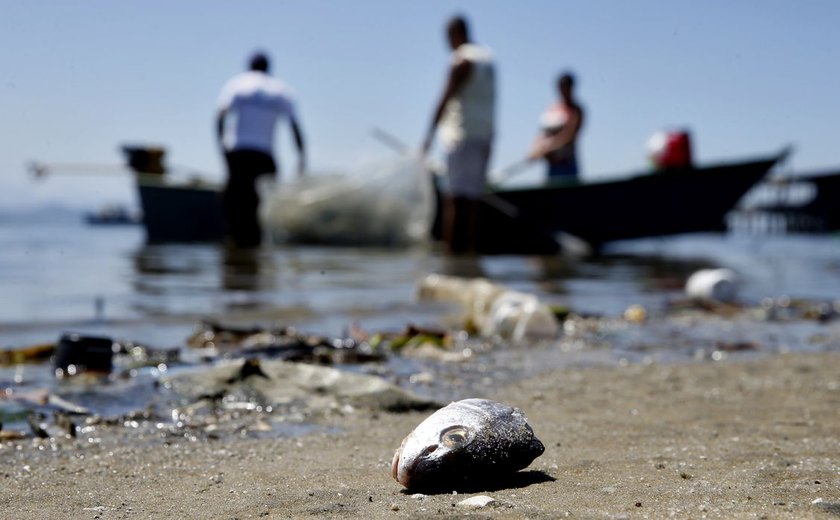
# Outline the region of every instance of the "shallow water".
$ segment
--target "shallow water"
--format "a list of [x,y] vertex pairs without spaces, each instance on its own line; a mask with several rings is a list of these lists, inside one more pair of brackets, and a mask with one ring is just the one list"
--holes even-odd
[[[762,299],[784,296],[829,301],[840,299],[840,237],[833,235],[767,235],[709,234],[615,243],[595,259],[488,257],[472,261],[451,261],[428,249],[390,250],[313,247],[267,247],[253,254],[236,253],[215,245],[146,245],[140,226],[89,226],[63,213],[34,221],[7,217],[0,222],[0,348],[55,342],[62,332],[71,331],[137,341],[157,347],[182,346],[199,319],[208,315],[230,323],[290,325],[307,332],[338,337],[353,323],[369,331],[400,330],[410,323],[435,326],[446,322],[455,310],[449,305],[417,302],[414,284],[429,272],[484,276],[511,288],[535,293],[549,303],[566,306],[578,313],[599,315],[603,319],[593,332],[579,332],[571,322],[563,338],[553,343],[522,346],[499,344],[476,348],[480,353],[473,365],[443,368],[428,362],[394,359],[387,368],[393,379],[422,393],[442,399],[493,386],[545,368],[601,363],[689,361],[742,353],[721,354],[721,343],[753,343],[759,352],[830,350],[840,348],[837,325],[798,320],[770,321],[755,319],[724,320],[716,317],[659,320],[673,300],[680,297],[687,276],[700,268],[719,266],[733,268],[742,278],[741,301],[757,308]],[[47,386],[73,395],[98,411],[117,413],[141,406],[153,392],[146,379],[110,387],[108,399],[95,392],[78,394],[72,386],[55,386],[49,364],[0,369],[0,389],[22,379],[28,387]],[[619,317],[632,303],[643,305],[652,319],[643,327],[629,325]],[[437,374],[430,382],[413,384],[412,375],[423,371]]]

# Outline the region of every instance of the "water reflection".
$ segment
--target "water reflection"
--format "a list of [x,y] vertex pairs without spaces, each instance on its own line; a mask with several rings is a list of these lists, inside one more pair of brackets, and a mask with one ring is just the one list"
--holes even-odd
[[233,291],[252,291],[267,290],[275,288],[275,281],[273,265],[273,257],[268,250],[257,248],[240,248],[230,245],[222,246],[221,285],[224,290]]
[[538,288],[547,294],[551,294],[555,295],[566,294],[568,290],[564,282],[567,279],[571,278],[575,272],[575,260],[562,256],[539,256],[533,258],[531,261],[537,268],[535,283]]
[[177,314],[202,314],[260,307],[278,286],[277,271],[271,249],[243,249],[213,244],[174,245],[145,245],[134,252],[132,259],[135,273],[132,280],[135,296],[132,307],[146,315]]
[[471,278],[486,277],[481,261],[481,257],[474,255],[443,255],[441,258],[441,274],[467,278]]

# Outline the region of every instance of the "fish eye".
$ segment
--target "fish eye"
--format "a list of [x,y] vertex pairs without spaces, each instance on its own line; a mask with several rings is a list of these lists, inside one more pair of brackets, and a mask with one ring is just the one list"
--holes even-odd
[[462,426],[453,426],[443,431],[440,438],[441,444],[449,448],[456,448],[464,446],[469,441],[469,433],[468,429]]

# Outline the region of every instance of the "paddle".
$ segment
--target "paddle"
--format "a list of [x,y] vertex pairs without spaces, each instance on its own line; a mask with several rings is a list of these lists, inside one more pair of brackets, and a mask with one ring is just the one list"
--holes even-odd
[[533,163],[532,158],[526,157],[508,165],[500,170],[499,172],[491,176],[496,179],[491,184],[491,189],[497,189],[500,185],[523,172]]
[[406,155],[410,153],[410,149],[407,144],[392,134],[374,126],[371,130],[371,134],[384,145],[390,148],[399,154]]
[[[398,154],[404,156],[410,156],[413,152],[412,148],[403,141],[392,134],[374,126],[371,130],[373,137]],[[443,169],[442,165],[427,158],[423,158],[424,163],[427,170],[434,175],[439,176],[443,175]]]

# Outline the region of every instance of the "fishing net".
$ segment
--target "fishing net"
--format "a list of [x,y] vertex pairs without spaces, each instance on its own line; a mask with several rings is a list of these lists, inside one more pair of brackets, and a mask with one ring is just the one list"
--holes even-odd
[[286,184],[267,183],[262,185],[261,219],[266,231],[275,243],[293,243],[401,247],[427,240],[433,212],[433,193],[428,171],[418,158],[401,158],[369,166],[352,174],[310,175]]

